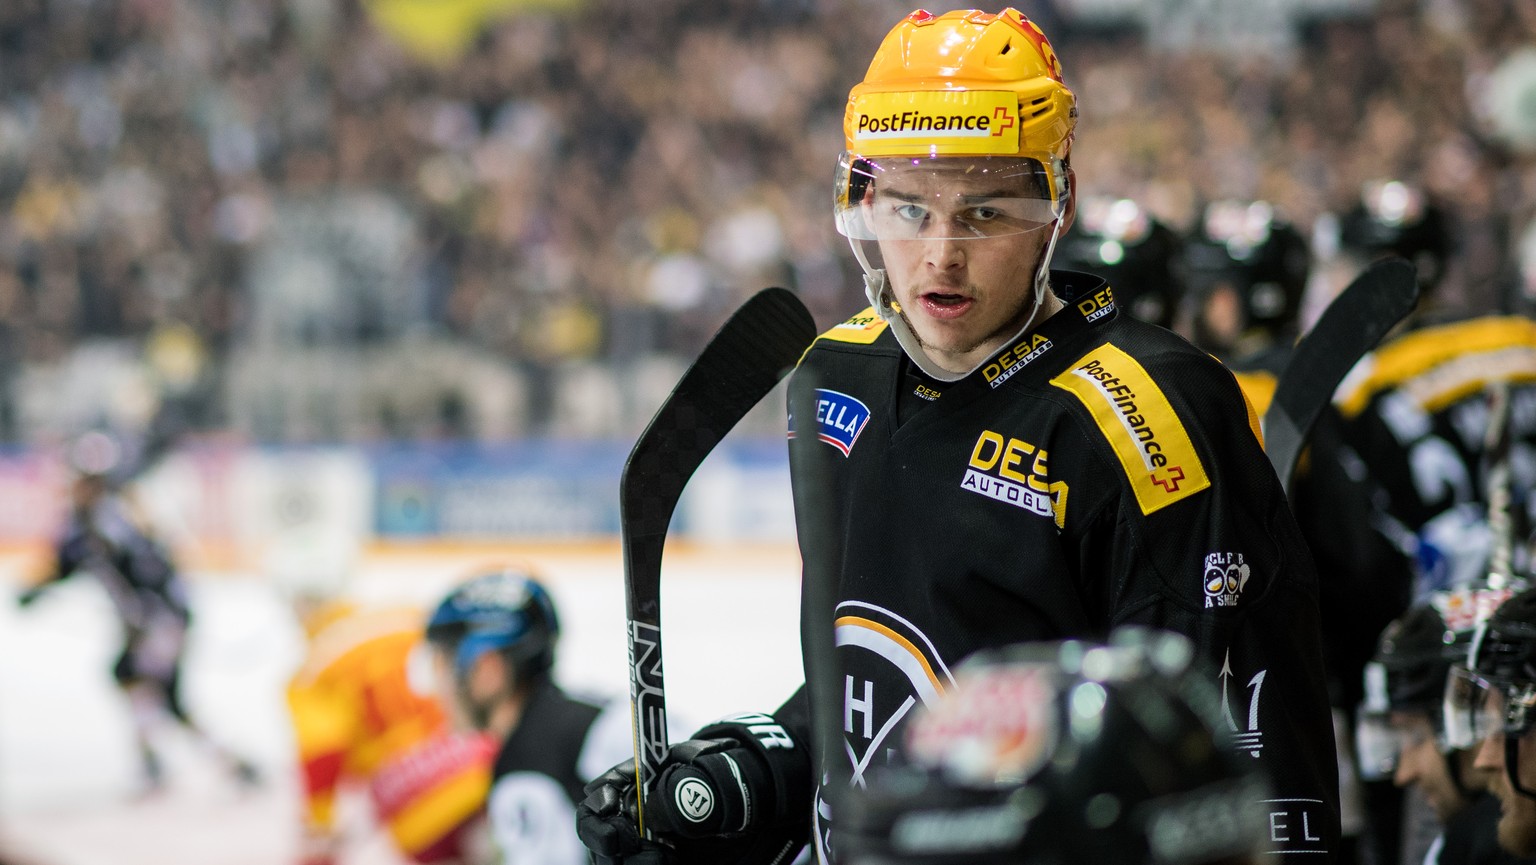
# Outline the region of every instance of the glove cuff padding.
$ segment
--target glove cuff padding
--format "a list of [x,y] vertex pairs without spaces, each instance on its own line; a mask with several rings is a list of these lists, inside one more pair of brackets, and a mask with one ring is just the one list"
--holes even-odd
[[701,728],[694,738],[708,740],[729,739],[749,753],[767,782],[764,789],[752,789],[758,801],[753,808],[759,812],[751,820],[753,827],[803,828],[808,834],[814,794],[813,773],[809,744],[800,741],[770,715],[751,713],[730,716]]

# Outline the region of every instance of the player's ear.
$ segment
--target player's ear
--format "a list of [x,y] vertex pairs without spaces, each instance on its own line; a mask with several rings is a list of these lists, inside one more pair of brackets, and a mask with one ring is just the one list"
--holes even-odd
[[1072,225],[1075,219],[1076,206],[1075,183],[1075,172],[1069,162],[1065,167],[1063,189],[1064,209],[1060,231],[1060,235],[1065,235]]

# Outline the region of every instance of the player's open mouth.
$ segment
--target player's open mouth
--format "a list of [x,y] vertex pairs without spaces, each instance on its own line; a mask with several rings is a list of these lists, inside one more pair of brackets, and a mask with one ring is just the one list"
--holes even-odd
[[936,292],[932,292],[921,295],[922,306],[927,314],[936,318],[954,318],[964,314],[974,303],[974,299],[965,295]]

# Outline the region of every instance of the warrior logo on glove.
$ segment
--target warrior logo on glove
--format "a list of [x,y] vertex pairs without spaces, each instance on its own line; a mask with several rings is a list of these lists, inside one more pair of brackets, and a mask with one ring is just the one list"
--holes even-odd
[[697,823],[706,820],[713,810],[714,800],[712,792],[706,784],[696,779],[687,779],[676,788],[675,799],[679,811],[687,820]]

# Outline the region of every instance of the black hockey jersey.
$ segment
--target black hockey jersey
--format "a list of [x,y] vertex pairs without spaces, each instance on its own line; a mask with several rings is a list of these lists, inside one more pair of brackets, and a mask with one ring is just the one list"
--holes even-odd
[[580,801],[584,784],[611,767],[634,758],[627,705],[621,702],[596,703],[568,695],[552,682],[544,681],[530,694],[519,723],[498,752],[486,805],[490,832],[504,865],[586,865],[589,855],[576,836],[576,802]]
[[856,781],[896,750],[911,709],[944,693],[956,663],[977,650],[1030,640],[1105,637],[1116,625],[1139,624],[1180,632],[1193,640],[1225,698],[1221,719],[1239,749],[1257,760],[1274,778],[1274,798],[1266,801],[1270,848],[1311,864],[1329,860],[1337,835],[1337,783],[1333,738],[1322,673],[1315,572],[1233,375],[1215,360],[1169,332],[1118,314],[1111,291],[1101,279],[1056,271],[1051,278],[1066,307],[958,382],[940,383],[917,373],[881,319],[869,310],[826,332],[807,352],[791,381],[791,406],[815,404],[815,416],[791,418],[791,454],[796,514],[807,573],[831,573],[837,581],[836,611],[807,610],[802,621],[835,620],[836,658],[807,657],[807,679],[835,676],[840,683],[845,755],[822,770]]
[[[1483,577],[1491,539],[1486,536],[1488,489],[1486,458],[1489,410],[1486,388],[1499,380],[1510,383],[1510,449],[1515,507],[1529,509],[1532,500],[1525,493],[1536,484],[1536,322],[1517,316],[1489,316],[1416,328],[1392,340],[1362,361],[1341,386],[1335,405],[1342,424],[1339,455],[1354,479],[1367,478],[1379,512],[1374,528],[1390,536],[1415,565],[1415,595],[1451,588]],[[1517,527],[1528,531],[1531,522],[1528,509],[1514,513]],[[1516,548],[1524,548],[1524,534],[1516,539]]]

